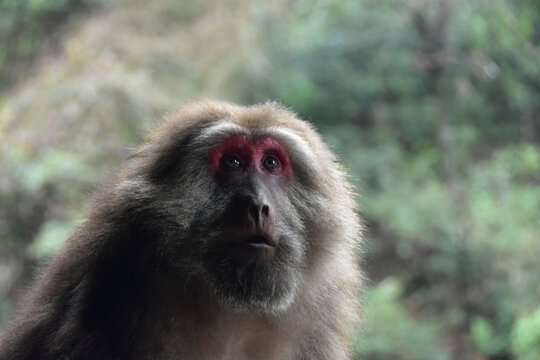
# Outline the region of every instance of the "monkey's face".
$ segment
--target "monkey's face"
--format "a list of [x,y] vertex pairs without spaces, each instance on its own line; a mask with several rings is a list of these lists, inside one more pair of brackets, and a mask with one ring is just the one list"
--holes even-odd
[[167,185],[166,195],[160,205],[168,209],[169,216],[175,217],[181,226],[178,237],[168,237],[166,250],[172,263],[204,282],[219,300],[240,310],[280,311],[290,305],[302,280],[302,270],[308,245],[306,229],[315,207],[306,198],[315,201],[316,197],[305,194],[307,187],[298,180],[302,167],[297,166],[298,158],[303,158],[294,145],[300,138],[296,135],[271,128],[250,130],[229,122],[206,127],[181,146],[179,152],[184,151],[186,155],[176,161],[177,168]]
[[277,138],[265,136],[251,136],[243,134],[231,134],[222,138],[207,154],[206,165],[213,182],[210,205],[200,211],[198,219],[193,223],[194,237],[199,244],[204,246],[201,258],[204,274],[218,298],[239,308],[258,308],[264,310],[274,310],[286,307],[293,299],[298,283],[298,270],[302,263],[303,246],[301,222],[290,199],[293,180],[293,165],[287,147]]
[[292,171],[291,162],[286,148],[278,140],[271,138],[252,139],[244,135],[231,135],[220,142],[210,153],[208,157],[208,166],[217,184],[217,191],[230,197],[228,205],[219,219],[230,243],[223,250],[232,257],[251,263],[267,262],[275,257],[280,240],[280,233],[277,227],[276,219],[279,209],[278,202],[274,197],[285,190],[287,184],[291,181]]

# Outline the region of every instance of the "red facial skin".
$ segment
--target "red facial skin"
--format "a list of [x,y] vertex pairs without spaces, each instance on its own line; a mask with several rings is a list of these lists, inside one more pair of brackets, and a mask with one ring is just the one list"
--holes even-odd
[[[239,176],[250,169],[254,169],[258,172],[265,175],[279,177],[285,179],[292,179],[292,166],[289,154],[287,149],[279,140],[269,137],[253,140],[244,135],[230,135],[218,144],[210,153],[208,157],[208,163],[212,172],[218,179],[225,180]],[[278,162],[280,166],[275,169],[269,169],[263,165],[265,160],[269,157],[274,157]],[[225,160],[231,155],[236,157],[240,162],[240,166],[236,168],[232,168],[226,165]]]

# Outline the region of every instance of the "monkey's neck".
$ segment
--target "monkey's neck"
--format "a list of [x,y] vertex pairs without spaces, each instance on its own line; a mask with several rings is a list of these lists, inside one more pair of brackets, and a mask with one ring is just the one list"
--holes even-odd
[[[250,314],[233,311],[225,305],[219,303],[210,291],[206,290],[203,286],[193,284],[181,297],[177,291],[175,296],[165,295],[169,299],[176,299],[174,303],[169,303],[168,315],[166,321],[163,349],[166,354],[165,358],[208,359],[229,359],[233,360],[252,359],[282,359],[284,351],[292,352],[293,344],[297,341],[295,329],[290,328],[284,331],[284,324],[269,316],[262,314]],[[168,287],[165,291],[175,291]],[[284,358],[292,358],[291,355]]]
[[[261,314],[257,315],[235,312],[217,302],[213,296],[201,291],[196,299],[184,299],[174,307],[170,316],[168,333],[165,338],[164,349],[171,358],[181,357],[203,359],[268,359],[289,358],[293,356],[283,356],[284,352],[292,354],[297,332],[290,328],[284,332],[283,324],[267,316]],[[281,344],[277,348],[275,344]]]

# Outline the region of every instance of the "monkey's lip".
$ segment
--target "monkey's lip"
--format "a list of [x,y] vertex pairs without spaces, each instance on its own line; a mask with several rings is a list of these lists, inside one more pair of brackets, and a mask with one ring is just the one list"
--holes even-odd
[[246,236],[242,242],[243,243],[250,246],[255,247],[263,247],[261,248],[268,247],[274,248],[277,246],[277,242],[271,237],[265,234],[254,234],[252,235]]
[[243,261],[250,262],[267,261],[271,259],[275,256],[278,243],[274,238],[263,233],[250,233],[237,237],[236,239],[227,250],[231,255]]

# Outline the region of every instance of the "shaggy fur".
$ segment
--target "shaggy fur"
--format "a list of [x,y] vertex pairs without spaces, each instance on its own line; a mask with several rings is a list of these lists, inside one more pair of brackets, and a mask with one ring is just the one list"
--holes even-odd
[[[190,104],[169,115],[130,159],[118,176],[99,193],[88,219],[75,233],[43,272],[0,343],[0,360],[61,359],[349,359],[350,337],[358,310],[357,298],[361,278],[355,259],[361,228],[344,170],[312,127],[288,110],[274,103],[246,107],[220,102],[203,101]],[[235,190],[217,182],[209,172],[206,160],[211,149],[230,134],[276,138],[288,148],[293,166],[293,181],[272,194],[280,242],[274,258],[268,263],[243,263],[228,256],[221,239],[228,235],[231,200]]]

